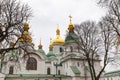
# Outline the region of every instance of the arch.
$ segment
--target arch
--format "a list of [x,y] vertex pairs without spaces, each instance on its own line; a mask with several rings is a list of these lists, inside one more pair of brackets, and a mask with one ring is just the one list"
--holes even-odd
[[9,70],[9,74],[13,74],[14,70],[14,67],[12,66],[10,66]]
[[51,73],[51,72],[50,68],[47,68],[47,74],[50,75]]
[[[25,57],[29,57],[30,54],[31,55],[35,55],[39,57],[39,59],[43,59],[42,58],[39,54],[35,53],[30,53],[23,55],[23,59]],[[29,54],[29,55],[28,55],[28,54]]]
[[37,70],[37,60],[35,58],[31,57],[29,57],[27,61],[26,68],[28,70]]

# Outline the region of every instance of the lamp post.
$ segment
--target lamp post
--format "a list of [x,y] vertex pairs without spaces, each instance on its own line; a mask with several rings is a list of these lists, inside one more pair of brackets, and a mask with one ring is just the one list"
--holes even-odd
[[[57,72],[58,71],[57,68],[60,66],[62,66],[62,63],[55,63],[54,66],[56,67],[56,75],[58,75]],[[60,80],[61,80],[61,75],[60,77],[58,76]]]

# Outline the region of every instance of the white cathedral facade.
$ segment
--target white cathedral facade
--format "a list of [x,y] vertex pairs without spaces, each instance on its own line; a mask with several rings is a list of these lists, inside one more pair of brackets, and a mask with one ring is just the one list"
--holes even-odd
[[[24,31],[23,33],[19,38],[19,42],[16,44],[20,46],[26,45],[28,45],[24,47],[24,49],[19,48],[21,49],[14,50],[7,52],[7,53],[4,58],[1,62],[1,67],[0,80],[91,80],[88,66],[84,56],[78,52],[78,46],[77,42],[79,39],[75,33],[74,32],[74,27],[71,21],[70,19],[70,22],[68,26],[68,33],[66,37],[65,36],[65,40],[61,38],[59,28],[56,29],[56,38],[52,40],[49,46],[49,52],[46,54],[42,48],[42,44],[40,43],[38,47],[40,48],[38,50],[34,49],[34,46],[32,42],[32,39],[29,33],[29,27],[28,23],[25,23],[23,29],[24,27]],[[96,71],[101,69],[100,61],[102,61],[97,56],[95,61],[94,61],[96,65]],[[15,42],[11,42],[11,47],[14,43]]]

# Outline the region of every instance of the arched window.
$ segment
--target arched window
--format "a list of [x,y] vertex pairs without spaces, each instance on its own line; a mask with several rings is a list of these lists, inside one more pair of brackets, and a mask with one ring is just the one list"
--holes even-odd
[[73,52],[73,48],[74,47],[70,46],[70,52]]
[[29,70],[37,70],[37,60],[35,58],[31,57],[29,57],[27,62],[26,69]]
[[50,68],[47,68],[47,74],[51,74]]
[[10,66],[9,70],[9,74],[13,74],[14,68],[13,66]]
[[60,75],[60,70],[58,70],[58,75]]
[[77,64],[78,68],[80,65],[78,61]]
[[60,46],[60,52],[63,52],[63,50]]

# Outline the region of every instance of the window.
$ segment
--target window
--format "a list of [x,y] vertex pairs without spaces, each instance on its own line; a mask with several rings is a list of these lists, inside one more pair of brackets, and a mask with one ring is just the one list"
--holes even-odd
[[51,68],[47,68],[47,74],[51,74],[50,69]]
[[29,70],[37,70],[37,60],[35,58],[31,57],[29,57],[27,62],[26,69]]
[[58,70],[58,75],[60,75],[60,70]]
[[63,52],[63,50],[60,46],[60,52]]
[[73,52],[73,48],[74,47],[70,46],[70,52]]
[[80,66],[78,61],[77,64],[78,68]]
[[10,66],[9,70],[9,74],[13,74],[14,68],[13,66]]

